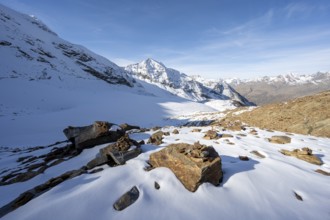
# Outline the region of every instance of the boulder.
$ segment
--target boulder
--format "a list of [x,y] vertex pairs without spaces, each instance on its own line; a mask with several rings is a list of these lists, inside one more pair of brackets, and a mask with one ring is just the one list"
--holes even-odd
[[220,137],[217,132],[213,130],[208,130],[210,131],[207,131],[203,138],[207,140],[210,140],[219,139]]
[[292,151],[287,150],[283,149],[280,152],[285,155],[288,156],[293,156],[297,158],[313,164],[318,165],[322,165],[323,163],[318,157],[312,154],[312,150],[306,147],[305,148],[299,149],[295,149]]
[[139,130],[142,129],[138,126],[130,125],[126,123],[122,124],[118,126],[123,129],[125,132],[131,130],[135,129]]
[[97,121],[92,125],[81,127],[74,127],[70,126],[67,128],[63,130],[63,131],[65,135],[74,145],[76,149],[80,149],[89,148],[98,145],[106,143],[113,142],[117,140],[122,136],[123,136],[125,132],[121,130],[113,131],[109,130],[113,124],[112,124],[108,122]]
[[270,143],[283,144],[291,143],[291,138],[287,136],[273,136],[270,138],[268,138],[268,140]]
[[150,155],[150,159],[149,162],[154,168],[159,167],[165,167],[169,168],[182,183],[186,189],[192,192],[196,191],[201,183],[208,182],[214,185],[219,185],[222,180],[221,158],[220,157],[213,147],[209,147],[198,143],[198,142],[192,145],[184,143],[176,144],[172,144],[161,150]]
[[179,134],[179,133],[178,129],[175,129],[171,132],[174,134]]
[[149,139],[147,143],[150,144],[159,145],[163,143],[163,137],[164,133],[162,131],[158,131],[153,134],[152,135]]
[[134,203],[139,197],[139,191],[137,187],[135,186],[132,188],[127,192],[120,197],[113,205],[114,209],[118,211],[120,211],[126,208]]

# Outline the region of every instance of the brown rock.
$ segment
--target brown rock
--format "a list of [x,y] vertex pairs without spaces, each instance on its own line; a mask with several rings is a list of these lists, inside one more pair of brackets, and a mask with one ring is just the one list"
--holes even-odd
[[178,129],[175,129],[171,132],[174,134],[179,134],[179,133]]
[[323,170],[319,169],[315,170],[315,172],[316,172],[326,176],[330,176],[330,172],[327,172]]
[[213,130],[208,130],[210,131],[207,131],[203,138],[207,140],[210,140],[219,139],[220,136],[219,136],[217,132]]
[[292,151],[287,150],[283,149],[280,152],[285,155],[288,156],[293,156],[297,158],[313,164],[318,165],[322,165],[323,163],[318,157],[312,154],[312,150],[308,148],[304,148],[300,149],[295,149]]
[[255,155],[260,158],[264,158],[266,157],[257,151],[251,151],[250,153],[254,154]]
[[163,143],[163,141],[162,143],[164,133],[162,131],[158,131],[154,133],[149,139],[147,143],[150,144],[159,145]]
[[221,134],[220,137],[223,138],[230,138],[235,137],[233,135],[229,134]]
[[191,131],[192,132],[201,132],[202,129],[201,129],[196,128]]
[[126,123],[122,124],[118,126],[121,127],[125,132],[131,130],[136,129],[140,130],[140,127],[138,126],[130,125]]
[[213,147],[209,147],[202,145],[197,142],[193,145],[183,143],[177,144],[172,144],[161,150],[157,152],[150,155],[150,164],[154,167],[165,167],[169,168],[189,191],[193,192],[197,190],[198,186],[205,182],[211,183],[218,186],[222,179],[221,160],[218,154]]
[[287,136],[273,136],[267,140],[271,143],[282,144],[292,143],[291,142],[291,138]]

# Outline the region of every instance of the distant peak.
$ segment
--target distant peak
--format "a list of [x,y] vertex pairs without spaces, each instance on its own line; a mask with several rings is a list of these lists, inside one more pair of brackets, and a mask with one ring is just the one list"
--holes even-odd
[[141,62],[141,63],[145,63],[145,64],[154,66],[155,65],[159,65],[163,67],[164,67],[166,66],[162,63],[158,61],[151,58],[147,58],[147,59]]

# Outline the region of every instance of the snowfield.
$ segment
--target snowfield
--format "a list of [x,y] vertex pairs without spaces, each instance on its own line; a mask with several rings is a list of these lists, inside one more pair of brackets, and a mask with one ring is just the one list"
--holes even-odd
[[[123,166],[113,167],[103,166],[104,170],[95,174],[84,174],[75,178],[62,183],[9,214],[2,219],[87,219],[206,219],[318,219],[329,219],[330,186],[329,177],[320,174],[313,171],[320,168],[329,172],[330,154],[329,139],[298,135],[291,135],[292,143],[284,145],[272,144],[265,140],[273,135],[284,135],[279,132],[273,132],[257,129],[258,136],[249,133],[251,128],[238,132],[224,131],[228,134],[232,134],[234,138],[229,138],[232,144],[225,140],[203,140],[203,134],[211,127],[199,127],[202,132],[191,132],[195,127],[184,127],[180,128],[171,126],[161,130],[172,132],[175,128],[179,130],[179,134],[175,134],[165,137],[164,142],[161,146],[142,145],[143,153],[136,158],[129,161]],[[171,171],[166,168],[157,168],[150,171],[144,171],[150,154],[161,149],[171,143],[193,143],[197,141],[214,147],[221,157],[224,176],[223,182],[217,187],[203,183],[195,193],[188,192]],[[1,205],[5,204],[26,190],[68,170],[77,169],[95,157],[102,145],[83,151],[85,152],[75,158],[48,169],[42,174],[26,182],[0,187]],[[282,155],[278,150],[299,148],[308,146],[321,158],[324,163],[321,167],[290,157]],[[137,186],[140,192],[140,197],[134,204],[122,211],[115,211],[112,206],[119,197],[133,186]],[[19,155],[15,154],[7,155],[5,160],[1,159],[1,167],[5,168],[15,161]],[[153,131],[143,133],[134,133],[129,136],[136,140],[147,140]],[[260,158],[250,153],[253,149],[266,157]],[[241,156],[249,156],[249,161],[242,161],[237,158]],[[153,185],[156,180],[160,184],[160,189],[156,190]],[[296,199],[294,193],[298,194],[303,198],[303,202]],[[221,132],[221,127],[214,128]]]

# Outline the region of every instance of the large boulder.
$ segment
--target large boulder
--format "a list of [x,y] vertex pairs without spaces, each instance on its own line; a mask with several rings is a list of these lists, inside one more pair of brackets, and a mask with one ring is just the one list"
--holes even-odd
[[187,189],[192,192],[196,191],[201,183],[208,182],[214,185],[219,185],[222,180],[221,158],[220,157],[213,147],[209,147],[205,145],[202,145],[198,142],[192,145],[184,143],[176,144],[172,144],[159,151],[154,153],[150,155],[149,163],[154,167],[166,167],[172,170],[172,171],[185,187]]
[[78,127],[74,127],[70,126],[63,130],[64,133],[67,138],[74,144],[75,148],[80,150],[85,148],[89,148],[98,145],[102,144],[116,141],[122,136],[125,134],[125,131],[120,130],[114,131],[110,131],[110,129],[113,124],[106,122],[101,121],[97,121],[93,124],[88,126]]

